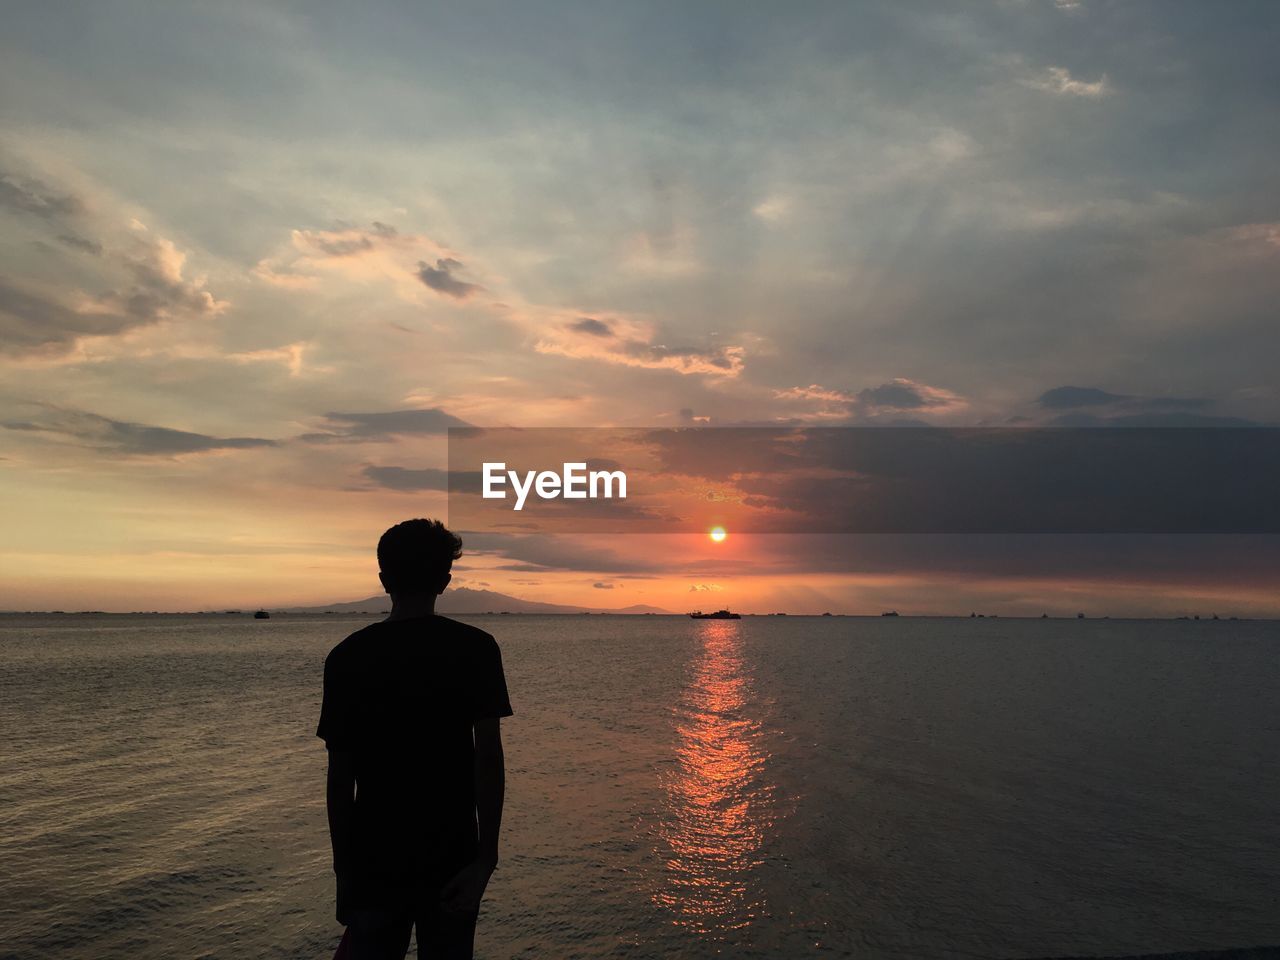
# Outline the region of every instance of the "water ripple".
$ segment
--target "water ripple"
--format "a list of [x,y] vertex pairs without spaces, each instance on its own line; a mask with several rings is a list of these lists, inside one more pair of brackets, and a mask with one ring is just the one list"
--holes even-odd
[[744,654],[740,624],[732,621],[706,621],[700,631],[701,650],[692,666],[690,680],[672,714],[676,735],[676,765],[662,774],[666,802],[657,830],[665,865],[664,882],[653,901],[670,912],[674,924],[717,939],[747,927],[767,913],[767,901],[757,871],[763,861],[760,853],[774,824],[773,785],[767,778],[768,755],[762,742],[761,723],[755,711],[753,676]]

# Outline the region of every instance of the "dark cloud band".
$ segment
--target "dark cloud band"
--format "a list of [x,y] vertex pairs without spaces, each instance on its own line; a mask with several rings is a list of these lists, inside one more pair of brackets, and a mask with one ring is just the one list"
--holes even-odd
[[473,483],[449,483],[450,516],[457,525],[474,530],[510,530],[514,521],[539,532],[697,533],[718,525],[737,532],[905,534],[1280,534],[1280,508],[1272,493],[1280,483],[1280,428],[1134,428],[762,428],[451,430],[448,437],[451,477],[474,476],[486,462],[502,462],[517,470],[558,470],[562,464],[607,458],[627,473],[627,501],[529,501],[518,515],[507,500],[478,498]]

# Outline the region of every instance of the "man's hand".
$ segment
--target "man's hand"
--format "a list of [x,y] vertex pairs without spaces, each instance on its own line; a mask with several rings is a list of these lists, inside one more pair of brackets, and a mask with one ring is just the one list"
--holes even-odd
[[442,887],[441,904],[446,911],[462,913],[478,911],[483,894],[492,873],[496,866],[496,861],[480,858],[466,865]]

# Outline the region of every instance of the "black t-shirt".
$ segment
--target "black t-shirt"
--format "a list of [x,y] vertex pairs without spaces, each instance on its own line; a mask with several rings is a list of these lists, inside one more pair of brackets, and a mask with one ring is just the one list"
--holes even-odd
[[317,734],[330,750],[349,751],[353,755],[356,775],[354,879],[364,890],[436,883],[475,857],[477,849],[473,727],[475,720],[512,716],[498,644],[489,633],[439,615],[376,623],[350,635],[332,650],[325,661],[323,702]]

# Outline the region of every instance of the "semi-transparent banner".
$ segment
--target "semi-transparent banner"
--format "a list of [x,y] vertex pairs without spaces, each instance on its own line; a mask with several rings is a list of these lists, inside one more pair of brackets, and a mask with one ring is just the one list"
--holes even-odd
[[462,428],[449,430],[449,521],[458,530],[521,533],[657,533],[725,531],[789,533],[1280,533],[1280,428],[1026,428],[692,427],[688,428]]

